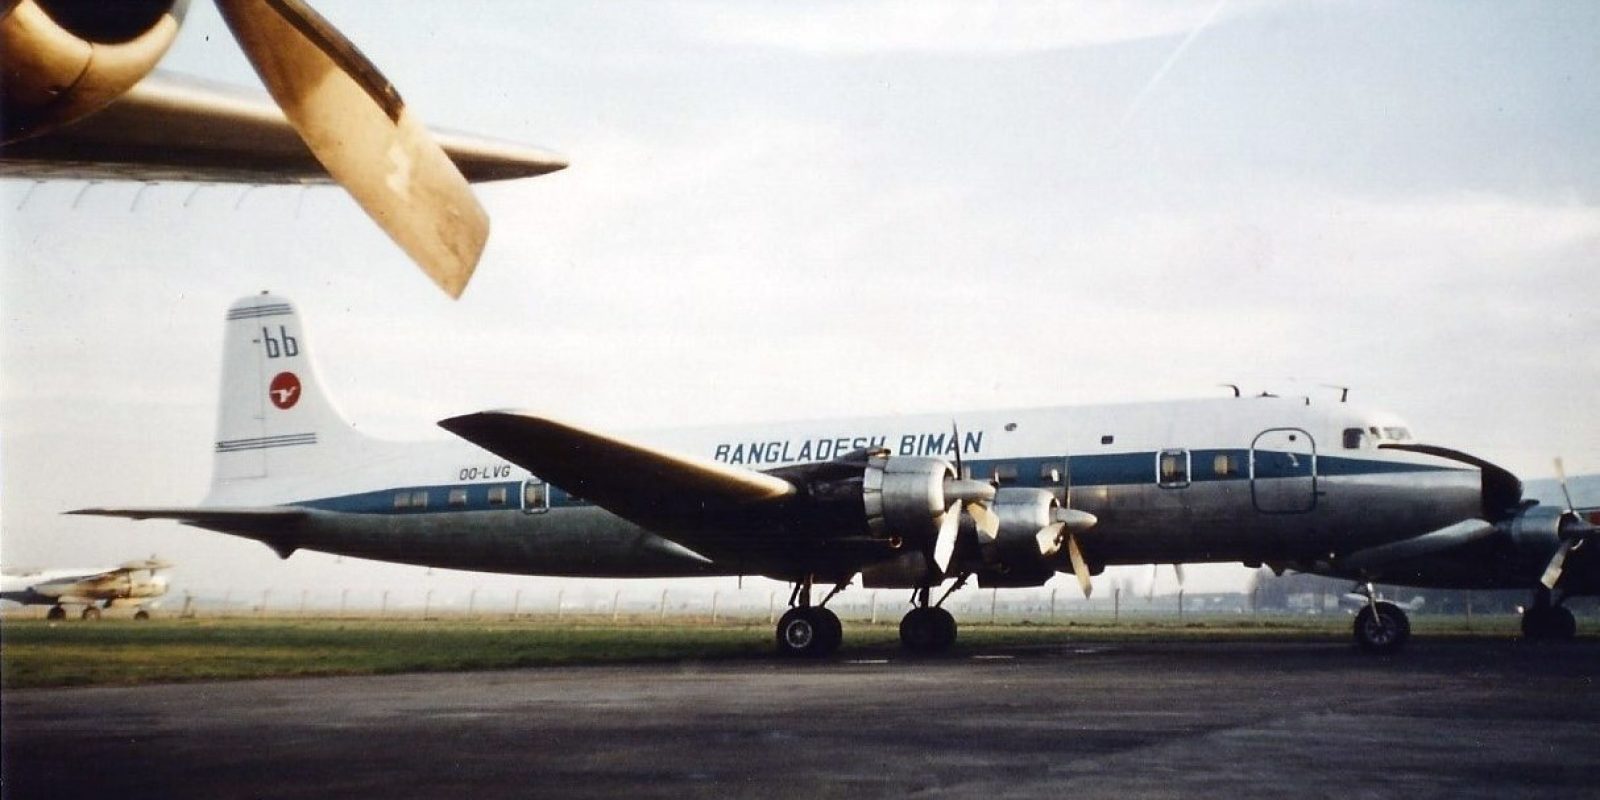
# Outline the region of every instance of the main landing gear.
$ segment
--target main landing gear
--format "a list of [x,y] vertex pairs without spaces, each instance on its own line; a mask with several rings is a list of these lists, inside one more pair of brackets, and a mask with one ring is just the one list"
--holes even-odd
[[949,650],[957,638],[958,627],[953,615],[942,607],[942,603],[955,591],[964,585],[968,576],[963,574],[941,597],[937,603],[930,604],[930,587],[919,587],[913,594],[913,608],[903,617],[899,629],[902,647],[909,652],[923,655],[940,653]]
[[[809,576],[797,582],[789,600],[790,607],[777,622],[775,634],[777,650],[780,655],[795,657],[825,657],[837,651],[842,641],[842,626],[838,616],[824,606],[849,584],[848,580],[838,584],[816,606],[811,603],[812,580]],[[936,603],[930,603],[931,587],[924,586],[914,590],[912,598],[913,607],[902,619],[899,629],[902,647],[909,652],[924,655],[948,651],[957,639],[957,623],[950,612],[942,608],[943,601],[966,583],[970,575],[961,575]]]
[[812,578],[808,576],[796,584],[789,601],[790,608],[779,620],[776,627],[776,644],[780,655],[796,657],[824,657],[836,651],[842,642],[842,623],[834,612],[825,608],[826,602],[848,585],[848,581],[839,584],[816,606],[811,605]]
[[1356,591],[1366,596],[1368,603],[1356,616],[1353,633],[1356,644],[1364,651],[1377,654],[1385,654],[1397,651],[1406,643],[1410,635],[1410,627],[1408,617],[1400,607],[1390,602],[1377,600],[1372,584],[1368,583],[1357,586]]
[[1535,591],[1533,604],[1524,611],[1521,622],[1523,637],[1529,640],[1570,640],[1576,636],[1576,621],[1571,611],[1561,604],[1552,591],[1541,588]]

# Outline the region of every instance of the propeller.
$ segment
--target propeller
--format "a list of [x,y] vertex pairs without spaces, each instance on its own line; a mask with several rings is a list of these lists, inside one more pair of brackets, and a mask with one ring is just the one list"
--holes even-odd
[[351,42],[302,0],[216,0],[217,7],[264,84],[313,154],[380,227],[449,295],[458,298],[472,275],[488,235],[489,219],[455,164],[409,111],[393,86]]
[[1058,507],[1051,510],[1051,523],[1036,533],[1041,556],[1046,558],[1056,555],[1065,546],[1081,590],[1086,598],[1093,594],[1090,571],[1084,558],[1076,535],[1094,526],[1098,521],[1094,514],[1065,507]]
[[1562,513],[1560,527],[1561,541],[1541,577],[1540,582],[1546,589],[1553,589],[1559,581],[1563,573],[1565,561],[1570,552],[1582,546],[1588,537],[1592,536],[1600,529],[1582,519],[1577,512],[1568,487],[1563,461],[1559,457],[1554,460],[1556,476],[1562,492],[1565,503],[1565,509]]
[[942,517],[932,553],[933,559],[941,574],[947,574],[953,556],[960,523],[960,513],[964,511],[973,521],[980,535],[992,540],[998,536],[1000,521],[990,507],[997,489],[992,482],[975,480],[966,477],[961,454],[961,441],[957,424],[952,420],[952,436],[955,443],[954,463],[957,477],[945,481],[943,488],[944,497],[951,502]]
[[1092,591],[1091,575],[1076,535],[1094,526],[1098,520],[1093,514],[1072,508],[1071,497],[1072,486],[1069,473],[1065,477],[1064,506],[1052,509],[1050,523],[1036,534],[1041,556],[1047,558],[1054,556],[1065,546],[1077,581],[1085,598],[1091,597]]

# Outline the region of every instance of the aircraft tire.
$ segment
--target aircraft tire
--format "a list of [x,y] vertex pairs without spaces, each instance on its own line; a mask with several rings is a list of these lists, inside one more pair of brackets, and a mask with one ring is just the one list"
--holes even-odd
[[936,607],[934,611],[938,627],[938,650],[942,652],[950,649],[955,643],[958,633],[958,626],[952,614],[941,607]]
[[88,621],[100,620],[101,614],[100,609],[92,605],[84,608],[81,614],[81,619]]
[[139,621],[149,620],[150,614],[145,609],[140,609],[133,614],[133,619]]
[[[792,657],[821,657],[830,653],[831,627],[824,616],[817,612],[826,610],[809,607],[797,607],[789,610],[781,617],[776,627],[776,643],[779,654]],[[828,616],[833,616],[830,612],[826,612]]]
[[946,651],[954,644],[957,630],[954,618],[948,611],[938,607],[921,607],[910,609],[900,623],[900,635],[903,649],[918,654],[932,654]]
[[53,606],[48,611],[46,616],[48,620],[64,620],[66,616],[66,610],[60,606]]
[[818,607],[814,609],[826,637],[824,643],[824,654],[830,654],[837,651],[842,643],[842,623],[835,613],[824,607]]
[[1356,617],[1353,629],[1355,642],[1363,651],[1376,654],[1384,654],[1396,652],[1404,646],[1410,635],[1409,621],[1405,612],[1393,603],[1382,601],[1363,607]]
[[1555,605],[1533,606],[1524,612],[1521,622],[1523,638],[1530,640],[1570,640],[1576,636],[1576,621],[1570,610],[1563,606]]

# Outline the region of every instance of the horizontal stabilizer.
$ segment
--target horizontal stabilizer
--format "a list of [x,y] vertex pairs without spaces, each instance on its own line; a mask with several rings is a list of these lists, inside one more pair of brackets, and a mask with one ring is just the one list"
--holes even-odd
[[573,427],[545,418],[517,412],[489,411],[442,420],[438,425],[564,489],[639,524],[675,527],[705,519],[708,513],[780,500],[796,493],[796,486],[781,478],[704,459],[672,454]]
[[139,520],[166,519],[203,527],[215,527],[229,529],[293,522],[304,519],[308,513],[305,509],[289,507],[239,508],[217,507],[135,507],[131,508],[90,508],[67,511],[66,514],[115,517]]
[[1356,570],[1365,570],[1391,563],[1442,552],[1485,538],[1496,531],[1495,525],[1480,519],[1469,519],[1422,535],[1357,551],[1337,561],[1340,567]]

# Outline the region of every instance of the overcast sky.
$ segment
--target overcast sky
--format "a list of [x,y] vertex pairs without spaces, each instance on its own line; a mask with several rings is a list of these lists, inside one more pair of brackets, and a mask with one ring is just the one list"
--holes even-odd
[[[1573,472],[1600,472],[1600,429],[1592,411],[1600,378],[1600,47],[1600,4],[1276,2],[966,4],[933,2],[539,4],[321,1],[315,5],[362,47],[430,124],[546,146],[572,158],[565,173],[481,189],[495,228],[476,277],[461,301],[449,302],[335,189],[101,185],[1,181],[3,367],[3,560],[8,566],[110,563],[155,552],[182,563],[174,583],[207,594],[394,589],[495,592],[612,585],[455,575],[304,554],[282,563],[260,544],[164,524],[59,517],[60,510],[93,505],[195,503],[208,482],[223,309],[238,296],[269,288],[301,306],[328,390],[358,426],[394,438],[444,438],[436,419],[490,407],[532,407],[610,428],[1206,396],[1222,382],[1333,399],[1330,383],[1406,417],[1423,440],[1468,450],[1531,478],[1549,475],[1558,454]],[[244,85],[259,85],[209,3],[197,2],[164,67]]]

